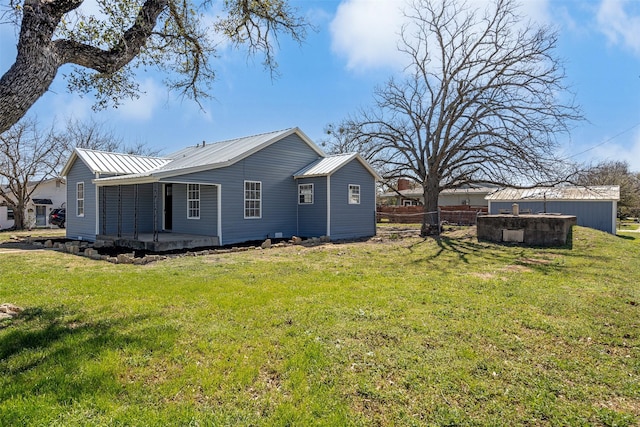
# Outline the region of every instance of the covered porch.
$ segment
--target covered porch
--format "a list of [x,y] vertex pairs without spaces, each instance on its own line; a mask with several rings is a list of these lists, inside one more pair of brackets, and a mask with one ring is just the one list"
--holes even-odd
[[[114,177],[101,180],[96,204],[99,208],[97,214],[96,245],[104,247],[114,246],[144,251],[159,252],[217,246],[222,244],[221,231],[220,196],[219,185],[204,183],[188,183],[196,188],[196,197],[189,201],[187,183],[175,182],[137,182],[129,183]],[[198,212],[193,218],[187,218],[187,212]]]

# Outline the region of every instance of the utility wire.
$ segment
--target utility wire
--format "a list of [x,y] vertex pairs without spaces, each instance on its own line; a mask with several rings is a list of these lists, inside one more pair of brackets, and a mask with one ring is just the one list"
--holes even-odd
[[640,126],[640,122],[639,122],[627,129],[622,131],[615,135],[598,144],[595,145],[581,152],[572,155],[567,157],[567,159],[571,159],[571,158],[579,156],[605,144],[630,131]]

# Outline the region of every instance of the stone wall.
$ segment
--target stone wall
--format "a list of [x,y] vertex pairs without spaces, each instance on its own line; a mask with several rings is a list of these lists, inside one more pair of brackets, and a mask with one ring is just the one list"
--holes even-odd
[[576,223],[576,217],[568,215],[514,215],[508,214],[506,215],[494,215],[478,216],[477,221],[477,234],[478,240],[484,240],[496,242],[517,243],[529,246],[542,246],[547,247],[571,245],[571,229]]

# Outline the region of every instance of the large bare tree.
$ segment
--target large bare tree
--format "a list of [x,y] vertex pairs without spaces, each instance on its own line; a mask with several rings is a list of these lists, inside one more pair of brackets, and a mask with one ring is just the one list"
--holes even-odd
[[[485,9],[476,9],[458,1],[416,0],[405,10],[407,24],[402,28],[399,49],[410,63],[402,76],[392,78],[384,85],[375,90],[373,106],[330,128],[329,133],[346,132],[352,139],[349,145],[365,151],[366,156],[382,166],[382,173],[387,179],[410,178],[422,184],[425,213],[438,210],[438,196],[442,190],[479,182],[507,185],[529,185],[554,179],[559,169],[557,159],[558,135],[569,131],[571,122],[583,118],[567,89],[562,65],[555,53],[557,35],[551,28],[534,26],[523,21],[517,12],[518,5],[512,0],[495,0]],[[422,234],[430,234],[439,229],[430,216],[424,215]]]
[[64,145],[70,154],[74,147],[96,150],[140,155],[155,156],[159,155],[159,150],[151,147],[144,141],[126,144],[121,136],[116,133],[114,129],[108,126],[108,124],[91,119],[83,121],[71,118],[66,121],[65,127],[57,133],[57,140]]
[[36,120],[32,118],[27,118],[19,122],[8,131],[0,134],[0,196],[8,207],[12,208],[14,213],[14,228],[23,229],[27,225],[25,215],[27,205],[33,193],[42,181],[57,176],[57,172],[66,156],[66,146],[58,141],[52,129],[44,131],[38,127]]
[[[166,84],[184,96],[197,100],[207,94],[215,74],[211,64],[216,52],[216,43],[228,39],[233,45],[246,45],[250,53],[264,52],[264,66],[275,71],[274,47],[278,34],[286,33],[299,42],[305,35],[307,24],[288,4],[287,0],[224,0],[218,3],[211,0],[96,0],[101,12],[94,14],[83,13],[80,7],[85,0],[10,0],[0,15],[3,24],[13,24],[19,31],[16,60],[0,79],[0,134],[17,122],[47,90],[63,65],[72,63],[76,68],[65,76],[69,89],[83,93],[94,93],[97,97],[96,108],[102,108],[111,104],[117,105],[121,97],[136,97],[139,91],[134,72],[136,67],[154,67],[166,72],[170,79]],[[218,5],[223,8],[218,18],[208,17],[203,13]]]

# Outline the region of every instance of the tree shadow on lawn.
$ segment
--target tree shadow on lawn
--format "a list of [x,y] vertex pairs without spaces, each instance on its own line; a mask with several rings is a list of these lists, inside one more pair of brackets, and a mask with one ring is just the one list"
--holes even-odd
[[103,393],[105,389],[120,388],[114,366],[113,360],[103,361],[108,354],[125,349],[146,349],[153,346],[154,340],[150,340],[151,332],[137,326],[149,316],[138,315],[88,321],[80,319],[72,320],[69,312],[61,307],[50,309],[36,308],[27,308],[20,317],[11,320],[0,331],[0,373],[3,377],[0,389],[0,402],[20,395],[32,398],[39,395],[54,395],[56,399],[69,402],[84,396]]
[[429,241],[433,241],[438,245],[438,250],[433,254],[425,257],[430,260],[434,260],[447,253],[455,253],[461,261],[468,264],[470,255],[487,258],[495,259],[501,255],[487,245],[466,238],[462,239],[458,238],[454,238],[439,236],[441,237],[429,237],[425,238],[420,241],[413,244],[408,247],[409,251],[412,252],[420,245]]
[[505,267],[519,265],[546,274],[552,271],[557,271],[565,267],[551,261],[558,251],[566,251],[570,256],[571,252],[571,246],[551,248],[523,246],[511,244],[501,244],[486,242],[481,242],[472,239],[440,236],[439,238],[426,238],[407,247],[412,253],[414,248],[423,243],[432,240],[437,244],[438,249],[435,253],[415,262],[421,262],[426,260],[433,261],[449,253],[457,255],[458,260],[465,264],[471,264],[470,257],[497,263],[503,262]]

